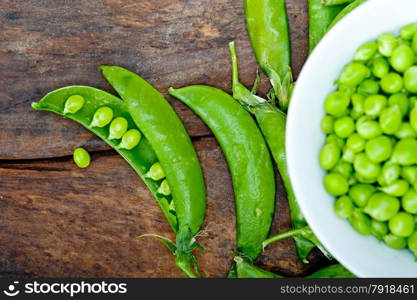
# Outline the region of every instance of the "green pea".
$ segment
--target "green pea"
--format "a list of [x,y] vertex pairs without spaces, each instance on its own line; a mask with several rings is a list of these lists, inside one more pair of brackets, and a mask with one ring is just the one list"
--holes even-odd
[[378,122],[373,120],[367,120],[361,121],[356,123],[356,129],[359,135],[364,138],[367,139],[371,139],[376,137],[382,134],[382,131],[380,127]]
[[353,94],[351,98],[352,106],[351,114],[352,118],[357,119],[363,115],[364,111],[364,101],[365,99],[363,95],[357,94]]
[[341,138],[334,134],[331,134],[326,137],[326,141],[325,144],[334,144],[340,148],[341,149],[345,145],[345,141]]
[[363,235],[366,235],[371,234],[371,226],[372,226],[370,218],[359,210],[358,209],[354,209],[353,213],[349,219],[349,221],[353,228],[358,232]]
[[355,128],[355,124],[352,118],[350,117],[344,117],[337,119],[334,123],[334,131],[336,135],[342,138],[346,138],[352,134],[354,132]]
[[157,191],[157,193],[162,195],[167,196],[171,195],[171,191],[168,183],[166,179],[164,179],[159,187]]
[[354,168],[358,175],[366,179],[375,179],[377,178],[379,174],[381,169],[380,165],[371,161],[366,154],[362,153],[360,153],[356,155],[354,163]]
[[412,44],[411,44],[413,49],[416,54],[417,52],[417,33],[413,36],[412,40]]
[[403,196],[401,201],[403,209],[407,212],[413,214],[417,214],[417,193],[415,190],[411,189]]
[[122,137],[122,139],[119,145],[117,146],[121,149],[131,150],[132,149],[138,145],[140,141],[142,136],[140,132],[138,130],[134,129],[129,129]]
[[76,165],[80,168],[86,168],[90,165],[91,159],[90,154],[83,148],[76,148],[73,153],[73,159]]
[[376,178],[365,178],[360,176],[359,174],[355,173],[354,176],[357,182],[365,184],[373,184],[377,182],[378,177]]
[[342,92],[348,95],[349,96],[353,95],[354,94],[356,90],[356,86],[350,86],[342,84],[339,84],[338,87],[338,91]]
[[334,210],[335,212],[340,218],[345,219],[349,218],[352,214],[354,209],[354,206],[352,201],[349,197],[345,196],[342,196],[335,201],[334,206]]
[[417,182],[417,166],[405,166],[407,167],[402,167],[401,172],[401,177],[406,180],[410,184],[415,184],[413,183]]
[[414,130],[415,131],[417,132],[417,107],[415,104],[411,110],[409,118],[410,120],[410,124]]
[[376,188],[373,186],[369,184],[356,184],[351,187],[349,191],[349,195],[351,199],[352,199],[356,206],[361,207],[365,207],[367,204],[372,195],[376,192]]
[[388,62],[387,59],[386,59],[382,57],[377,57],[379,58],[374,59],[372,66],[372,72],[374,76],[378,78],[382,78],[389,73],[390,67]]
[[397,38],[393,35],[388,33],[385,33],[380,35],[377,42],[378,46],[378,50],[383,56],[390,57],[398,46],[398,42]]
[[347,162],[352,163],[354,162],[356,156],[354,151],[353,151],[349,148],[345,146],[343,149],[342,159]]
[[319,162],[320,160],[320,165],[323,169],[328,170],[332,169],[340,159],[341,151],[339,147],[335,144],[333,143],[329,143],[331,144],[325,144],[320,153]]
[[402,122],[402,116],[400,108],[396,105],[391,107],[390,107],[383,110],[380,115],[379,120],[380,127],[383,133],[388,134],[393,134],[397,131],[398,131],[401,126]]
[[400,197],[404,195],[408,192],[409,188],[409,185],[407,181],[403,180],[397,180],[392,183],[380,188],[380,190],[381,190],[387,194],[398,197]]
[[402,140],[401,140],[395,145],[392,157],[392,160],[397,163],[405,166],[415,164],[417,161],[417,140],[413,139],[404,139]]
[[400,127],[395,134],[394,134],[396,138],[401,139],[411,138],[415,138],[417,137],[417,133],[412,127],[409,122],[403,122]]
[[111,122],[109,130],[109,139],[118,139],[122,138],[122,137],[127,130],[128,126],[128,123],[126,119],[122,117],[117,117]]
[[350,103],[350,99],[349,94],[338,91],[336,91],[328,96],[325,101],[325,111],[329,114],[337,117],[341,116],[346,112],[348,107]]
[[408,113],[409,109],[409,100],[406,94],[402,93],[398,93],[391,95],[388,100],[388,102],[389,106],[393,106],[398,105],[399,108],[401,112],[402,116],[404,116]]
[[416,256],[417,254],[417,231],[416,231],[408,237],[408,247],[412,253]]
[[400,201],[396,198],[392,196],[388,195],[384,193],[375,193],[369,200],[365,208],[365,212],[371,216],[375,220],[383,222],[388,220],[397,214],[400,208]]
[[387,105],[388,101],[386,97],[382,95],[371,95],[366,98],[364,102],[364,110],[365,114],[374,118],[378,116]]
[[370,60],[375,54],[377,50],[377,46],[378,47],[376,42],[369,42],[360,46],[356,51],[354,56],[354,60],[360,61],[364,62]]
[[346,178],[339,174],[333,173],[328,173],[324,178],[324,186],[328,193],[333,196],[340,196],[346,194],[349,188],[348,182]]
[[404,86],[406,90],[412,93],[417,93],[417,66],[413,66],[404,72]]
[[335,166],[331,171],[332,173],[336,173],[341,175],[348,179],[351,175],[353,170],[352,164],[342,160],[339,160]]
[[374,220],[372,220],[371,223],[371,231],[372,235],[373,235],[380,240],[382,240],[384,236],[388,234],[388,226],[386,222],[381,222]]
[[397,72],[401,72],[402,73],[412,66],[415,60],[415,56],[413,50],[410,46],[406,45],[399,45],[394,51],[390,59],[390,62],[392,66]]
[[406,237],[410,236],[413,232],[415,227],[415,222],[414,217],[410,214],[403,212],[399,212],[393,217],[389,220],[389,228],[392,233],[397,236],[402,237]]
[[359,134],[355,133],[348,137],[348,138],[346,142],[346,147],[350,149],[355,153],[357,153],[362,152],[365,148],[366,142],[364,138],[362,138]]
[[408,25],[407,25],[402,28],[400,32],[400,35],[402,39],[407,40],[411,40],[413,37],[417,32],[417,23],[413,23]]
[[409,98],[409,108],[414,108],[416,106],[417,102],[417,96],[412,96],[410,97]]
[[149,178],[155,181],[161,180],[161,179],[165,178],[165,174],[160,163],[158,162],[152,165],[149,170],[145,175],[146,178]]
[[73,114],[77,112],[83,107],[85,103],[85,99],[80,95],[72,95],[66,100],[64,110],[64,114],[72,113]]
[[380,84],[382,89],[385,93],[390,94],[397,93],[401,91],[403,87],[403,79],[399,74],[391,72],[386,75],[382,77]]
[[376,94],[378,93],[380,88],[379,83],[374,80],[368,79],[366,80],[365,80],[361,83],[360,84],[357,90],[358,93],[362,95],[368,96],[369,95]]
[[103,127],[109,124],[113,118],[113,110],[110,108],[105,106],[100,108],[94,114],[92,122],[90,126],[95,127]]
[[327,115],[323,117],[321,123],[321,128],[324,134],[329,134],[333,133],[334,119],[332,116]]
[[371,161],[375,163],[379,163],[384,161],[388,159],[391,155],[392,151],[392,146],[391,139],[385,136],[379,136],[377,137],[369,140],[366,144],[365,151],[368,157]]
[[407,239],[395,235],[390,233],[384,237],[384,241],[388,247],[398,250],[403,249],[407,246]]
[[371,73],[369,69],[365,65],[361,63],[353,62],[345,67],[339,79],[339,84],[345,85],[348,86],[356,86],[362,82],[365,79],[369,77]]

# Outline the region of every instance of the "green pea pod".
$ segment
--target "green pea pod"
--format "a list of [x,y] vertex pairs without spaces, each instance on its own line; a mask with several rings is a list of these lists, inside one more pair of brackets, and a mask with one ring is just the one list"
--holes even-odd
[[322,5],[327,6],[344,5],[349,4],[355,1],[356,0],[323,0],[322,3]]
[[167,100],[154,88],[137,74],[118,66],[101,66],[102,74],[127,104],[132,118],[152,145],[154,151],[163,169],[172,194],[178,225],[176,245],[177,249],[175,253],[177,266],[190,276],[194,275],[190,269],[192,256],[191,252],[196,246],[195,237],[203,224],[205,212],[205,186],[201,168],[197,155],[183,124]]
[[270,79],[273,87],[274,93],[283,109],[287,109],[291,90],[292,78],[290,67],[290,49],[289,28],[285,0],[245,0],[244,4],[248,35],[254,52],[258,62],[262,70]]
[[356,0],[354,1],[345,7],[337,14],[329,25],[327,30],[331,29],[332,27],[348,14],[354,10],[356,8],[365,2],[367,0]]
[[342,10],[344,6],[323,6],[322,3],[323,0],[309,0],[309,52],[311,53],[326,33],[330,25],[334,19]]
[[257,259],[262,250],[262,243],[269,233],[273,217],[275,197],[275,184],[273,168],[269,153],[263,137],[256,124],[249,114],[228,94],[218,89],[206,86],[191,86],[178,89],[169,88],[169,93],[187,105],[206,123],[218,140],[227,160],[232,178],[235,195],[236,206],[237,246],[239,253],[251,260]]
[[[285,138],[286,116],[283,112],[273,106],[265,100],[253,94],[243,85],[239,82],[238,63],[234,43],[229,44],[232,60],[232,78],[233,96],[245,109],[255,115],[257,121],[279,170],[286,191],[289,204],[292,223],[294,229],[300,229],[306,227],[307,223],[296,200],[295,196],[288,173],[285,149]],[[329,253],[325,249],[310,230],[311,233],[302,235],[300,232],[292,235],[296,243],[298,254],[303,261],[307,263],[307,256],[315,246],[318,246],[326,256],[331,257]]]

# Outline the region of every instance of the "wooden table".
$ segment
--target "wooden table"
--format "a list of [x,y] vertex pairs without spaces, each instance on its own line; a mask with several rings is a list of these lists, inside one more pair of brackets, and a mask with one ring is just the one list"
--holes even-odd
[[[90,85],[107,90],[111,90],[96,69],[101,64],[117,64],[136,71],[166,95],[167,88],[199,83],[212,85],[230,92],[230,59],[227,46],[229,41],[237,41],[243,83],[251,85],[257,67],[246,36],[242,3],[238,0],[3,0],[0,4],[0,268],[1,276],[92,277],[181,277],[168,250],[158,242],[152,239],[134,240],[137,234],[154,233],[173,238],[172,233],[158,206],[141,181],[124,160],[100,140],[75,123],[48,112],[35,112],[29,105],[49,91],[68,85]],[[177,101],[167,96],[186,125],[202,162],[208,190],[208,210],[204,229],[199,240],[206,249],[206,255],[198,255],[202,269],[207,277],[224,277],[229,269],[235,248],[234,203],[230,177],[222,152],[208,128],[188,109]],[[297,258],[292,240],[284,240],[267,249],[257,262],[261,267],[290,276],[298,276],[312,271],[327,263],[317,251],[310,255],[312,262],[308,265],[302,264]],[[294,74],[298,74],[307,54],[307,0],[290,0],[288,4],[292,33]],[[288,208],[280,182],[273,234],[291,229]],[[78,146],[86,147],[92,154],[92,165],[86,170],[77,169],[72,161],[71,152]],[[263,79],[262,92],[268,89],[267,81]]]

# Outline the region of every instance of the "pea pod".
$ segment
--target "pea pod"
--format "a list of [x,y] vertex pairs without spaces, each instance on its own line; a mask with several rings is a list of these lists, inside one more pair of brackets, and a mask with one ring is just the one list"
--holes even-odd
[[130,115],[152,146],[166,176],[174,204],[178,226],[175,251],[176,265],[188,275],[193,276],[191,266],[193,262],[192,250],[196,247],[195,237],[199,231],[204,220],[205,208],[205,187],[202,172],[197,155],[189,137],[181,121],[171,106],[161,94],[147,82],[135,73],[118,66],[101,66],[102,74],[128,105]]
[[[267,144],[276,163],[286,190],[290,209],[292,224],[295,230],[303,228],[307,225],[307,223],[296,200],[294,192],[292,188],[288,172],[285,150],[285,136],[286,116],[282,111],[271,105],[265,100],[253,94],[243,85],[239,81],[237,56],[234,47],[234,42],[229,45],[231,51],[233,71],[233,95],[245,109],[254,114],[257,121],[266,140]],[[319,246],[326,255],[330,256],[311,231],[311,234],[302,236],[301,232],[296,232],[292,235],[296,243],[298,255],[304,262],[308,262],[306,258],[307,256],[315,246]]]
[[256,259],[262,250],[262,243],[268,235],[271,225],[274,211],[275,195],[275,184],[273,168],[269,152],[261,133],[249,113],[244,110],[231,96],[220,90],[206,86],[197,85],[176,89],[170,88],[169,93],[187,105],[206,123],[218,140],[227,160],[232,178],[235,195],[236,207],[237,244],[238,252],[252,260]]
[[345,7],[335,16],[333,20],[328,27],[328,29],[330,29],[343,18],[348,14],[351,12],[366,1],[367,0],[356,0],[354,1]]
[[285,0],[244,0],[245,14],[248,34],[254,53],[259,64],[264,73],[270,78],[274,91],[273,95],[278,99],[279,103],[283,110],[287,109],[292,86],[292,77],[290,67],[290,49],[289,28]]

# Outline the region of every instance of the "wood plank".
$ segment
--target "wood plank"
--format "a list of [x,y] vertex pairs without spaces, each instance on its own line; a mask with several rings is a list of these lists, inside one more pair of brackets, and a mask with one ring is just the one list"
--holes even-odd
[[[30,276],[57,277],[182,277],[181,273],[174,267],[171,255],[165,247],[153,239],[134,240],[136,235],[144,233],[155,233],[174,239],[173,235],[158,206],[142,182],[120,156],[112,151],[93,154],[91,167],[79,170],[69,158],[27,161],[0,161],[0,208],[2,215],[0,222],[0,260],[5,260]],[[205,255],[198,255],[204,274],[209,277],[224,277],[229,269],[235,247],[235,220],[233,192],[226,163],[217,142],[212,138],[202,138],[195,142],[203,168],[207,186],[208,204],[206,221],[199,240],[207,251]],[[297,258],[292,240],[289,239],[275,244],[267,249],[259,260],[260,266],[288,275],[299,275],[316,268],[324,262],[321,256],[312,255],[312,264],[303,265]],[[285,196],[280,192],[273,232],[290,230],[290,221]]]
[[[182,0],[99,0],[95,1],[81,0],[1,0],[0,8],[0,113],[0,159],[34,159],[69,155],[76,146],[83,145],[93,152],[108,149],[105,144],[76,124],[49,113],[36,112],[30,109],[31,102],[35,101],[51,90],[68,85],[89,85],[108,90],[109,86],[104,82],[96,68],[101,64],[115,64],[124,66],[136,71],[163,92],[170,86],[178,87],[191,84],[201,83],[215,86],[230,91],[230,67],[227,43],[236,39],[240,56],[242,81],[248,85],[252,83],[257,66],[251,51],[245,30],[242,1],[230,0],[200,0],[196,1]],[[288,4],[292,26],[294,72],[297,74],[306,56],[306,0],[290,0]],[[192,136],[205,136],[211,133],[194,114],[178,101],[169,98]],[[267,85],[265,80],[261,90],[266,91]]]

